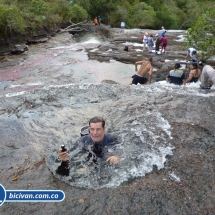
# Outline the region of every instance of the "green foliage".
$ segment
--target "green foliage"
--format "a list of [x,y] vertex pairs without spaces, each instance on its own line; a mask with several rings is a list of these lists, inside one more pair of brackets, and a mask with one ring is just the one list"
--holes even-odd
[[26,26],[29,29],[35,29],[42,26],[55,24],[64,21],[80,22],[81,21],[87,19],[93,20],[95,16],[101,15],[102,23],[111,25],[111,27],[120,27],[121,21],[125,21],[127,28],[145,28],[160,29],[161,25],[168,29],[187,29],[193,26],[200,15],[205,13],[205,8],[209,7],[213,9],[215,0],[206,1],[200,0],[119,0],[74,0],[72,5],[69,0],[0,0],[0,30],[1,34],[6,35],[13,31],[20,33],[24,32]]
[[156,13],[155,13],[154,9],[150,6],[143,2],[140,3],[134,6],[134,18],[135,26],[140,27],[149,28],[153,28],[155,24]]
[[115,26],[120,27],[121,20],[122,22],[123,20],[126,24],[126,27],[130,25],[132,23],[129,23],[129,19],[128,12],[127,8],[124,6],[117,6],[116,10],[111,13],[110,16],[110,24],[111,26]]
[[53,16],[58,17],[59,21],[62,20],[69,20],[70,18],[69,13],[72,6],[71,5],[69,2],[70,1],[51,1],[49,5],[50,11],[50,15]]
[[86,10],[76,4],[74,4],[69,12],[69,14],[71,21],[76,23],[82,21],[86,20],[88,18],[88,14]]
[[42,0],[32,0],[31,3],[31,5],[30,10],[36,15],[44,15],[48,13],[48,4]]
[[161,26],[165,26],[165,28],[168,28],[173,29],[177,28],[177,19],[175,15],[175,14],[172,13],[169,9],[166,4],[162,4],[158,11],[156,13],[156,17],[157,19],[156,24],[156,28],[161,28]]
[[4,5],[0,4],[0,28],[3,35],[7,35],[11,33],[12,31],[17,32],[24,32],[25,26],[26,24],[24,19],[22,18],[21,13],[19,9],[13,6]]
[[188,29],[186,44],[195,48],[198,50],[202,50],[200,54],[202,58],[206,59],[212,56],[214,56],[215,50],[215,37],[214,39],[215,31],[215,9],[213,8],[209,8],[205,13],[201,15],[192,28]]

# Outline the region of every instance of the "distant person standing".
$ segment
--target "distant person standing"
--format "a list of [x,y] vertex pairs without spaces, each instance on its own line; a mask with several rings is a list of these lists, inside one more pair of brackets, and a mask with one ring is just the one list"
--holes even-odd
[[160,43],[159,39],[160,40],[159,36],[157,33],[155,36],[155,53],[159,52],[160,50],[159,49]]
[[101,23],[101,17],[99,16],[97,18],[99,26]]
[[172,83],[176,85],[182,85],[185,81],[185,72],[184,74],[183,70],[179,69],[181,68],[181,66],[178,62],[177,64],[176,62],[174,70],[171,70],[166,78],[166,81],[170,83]]
[[[144,61],[139,61],[135,62],[135,68],[136,74],[132,76],[133,80],[132,79],[132,84],[133,84],[137,85],[138,83],[141,84],[145,84],[148,80],[146,77],[143,77],[148,73],[149,73],[149,83],[151,83],[152,77],[152,73],[153,69],[152,64],[153,59],[151,57],[147,60],[149,61],[143,60]],[[137,67],[139,65],[140,65],[141,65],[139,69],[139,71]]]
[[94,19],[94,22],[95,26],[98,25],[98,20],[96,16]]
[[165,54],[166,52],[167,41],[167,37],[165,35],[161,38],[160,38],[159,42],[162,44],[161,51],[162,52]]
[[154,45],[153,38],[153,36],[152,33],[148,39],[148,52],[151,53]]
[[160,37],[161,39],[164,35],[165,37],[166,32],[165,28],[162,26],[161,28],[161,32]]
[[195,48],[189,47],[191,48],[188,48],[186,57],[184,58],[187,60],[194,61],[192,62],[197,62],[196,56],[195,56],[197,52]]
[[124,29],[125,27],[125,22],[123,20],[121,23],[121,29]]
[[206,61],[204,60],[200,60],[199,63],[200,66],[203,66],[203,68],[201,76],[201,88],[204,89],[210,89],[212,85],[215,85],[215,69],[209,65],[206,65]]
[[145,32],[142,38],[143,46],[143,52],[146,48],[146,44],[148,43],[148,32]]

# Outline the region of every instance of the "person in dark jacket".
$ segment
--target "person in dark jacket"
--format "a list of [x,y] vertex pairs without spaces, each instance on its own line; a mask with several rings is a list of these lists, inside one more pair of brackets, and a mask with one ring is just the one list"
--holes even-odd
[[[103,148],[107,146],[112,146],[116,144],[120,144],[116,137],[110,134],[106,133],[105,120],[101,117],[96,116],[92,118],[89,122],[89,135],[82,136],[75,144],[73,148],[69,150],[73,152],[76,148],[81,147],[83,151],[87,151],[89,157],[94,155],[96,156],[94,159],[96,160],[96,158],[97,157],[103,157],[104,155]],[[63,152],[62,153],[62,149],[59,149],[58,154],[58,160],[62,161],[63,162],[67,162],[68,160],[68,155],[69,155],[67,151]],[[119,157],[113,155],[107,158],[106,161],[115,164],[119,163]]]
[[171,70],[166,78],[166,81],[170,83],[172,83],[176,85],[182,85],[185,81],[185,72],[184,74],[183,70],[179,69],[181,68],[181,66],[178,62],[177,64],[176,62],[174,70]]

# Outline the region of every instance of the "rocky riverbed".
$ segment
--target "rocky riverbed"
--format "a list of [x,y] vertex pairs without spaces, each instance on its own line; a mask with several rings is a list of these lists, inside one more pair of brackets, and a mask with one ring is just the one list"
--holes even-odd
[[[55,36],[46,43],[30,46],[28,52],[18,56],[7,56],[5,61],[1,62],[0,81],[0,128],[0,152],[1,184],[8,190],[56,190],[63,190],[65,194],[65,201],[57,203],[15,203],[5,202],[0,209],[1,214],[78,214],[82,215],[95,214],[134,214],[214,214],[215,209],[214,204],[215,194],[214,190],[215,166],[215,88],[211,88],[211,93],[205,94],[199,92],[199,83],[187,85],[183,87],[167,84],[163,81],[157,82],[153,79],[154,84],[133,86],[128,85],[134,72],[134,65],[129,61],[119,63],[117,57],[124,58],[120,54],[114,53],[105,59],[98,61],[107,51],[100,51],[105,45],[111,47],[121,29],[113,29],[111,41],[104,41],[98,31],[93,32],[90,38],[85,37],[78,44],[66,33]],[[127,171],[132,177],[124,181],[95,189],[72,186],[56,178],[47,162],[50,155],[55,155],[57,150],[62,143],[68,144],[79,138],[81,127],[85,126],[90,118],[96,115],[102,115],[107,121],[108,131],[119,136],[122,141],[122,147],[126,153],[118,168],[129,166],[134,171]],[[165,56],[167,61],[159,61],[160,67],[154,65],[158,69],[165,66],[165,62],[174,65],[175,61],[184,58],[184,51],[180,57],[169,59]],[[135,59],[148,57],[149,53],[137,52],[135,47],[132,55],[138,53]],[[133,32],[127,30],[126,41],[131,42]],[[132,165],[135,159],[142,162],[137,163],[135,172]],[[122,49],[125,41],[118,44],[115,49]],[[128,51],[127,58],[131,59]],[[99,55],[96,59],[95,53]]]

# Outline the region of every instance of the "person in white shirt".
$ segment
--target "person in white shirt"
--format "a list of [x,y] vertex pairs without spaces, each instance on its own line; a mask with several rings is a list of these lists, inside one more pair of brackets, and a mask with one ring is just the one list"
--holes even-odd
[[[187,54],[185,58],[187,60],[194,61],[192,62],[197,62],[195,54],[197,53],[196,49],[191,47],[190,47],[187,52]],[[190,59],[187,58],[191,57],[190,58]]]

